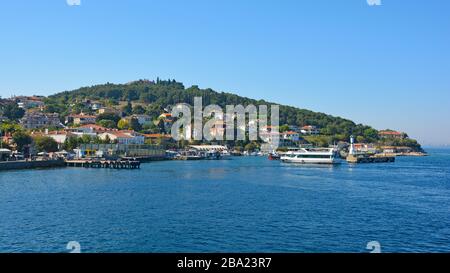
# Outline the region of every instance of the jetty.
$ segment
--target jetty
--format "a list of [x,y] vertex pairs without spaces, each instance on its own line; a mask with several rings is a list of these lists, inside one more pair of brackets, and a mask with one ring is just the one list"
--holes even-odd
[[66,166],[64,160],[60,159],[51,159],[47,160],[28,160],[6,161],[0,161],[0,171],[17,170],[31,169],[35,169],[54,168],[62,167]]
[[396,158],[394,156],[376,155],[362,155],[364,154],[357,155],[353,155],[351,154],[346,157],[347,162],[356,164],[359,163],[391,163],[395,162]]
[[385,154],[378,154],[360,153],[356,152],[354,146],[354,138],[355,137],[351,136],[350,141],[350,148],[349,153],[346,158],[346,161],[349,163],[359,164],[360,163],[392,163],[396,161],[396,157],[394,156],[389,155]]
[[93,168],[99,168],[120,169],[140,169],[141,162],[138,160],[100,160],[82,159],[79,159],[75,160],[66,160],[66,166],[69,167]]

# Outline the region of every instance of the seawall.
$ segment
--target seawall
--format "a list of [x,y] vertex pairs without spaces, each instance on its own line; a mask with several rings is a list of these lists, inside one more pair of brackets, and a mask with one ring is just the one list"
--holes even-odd
[[65,163],[64,160],[49,160],[45,161],[14,161],[0,162],[0,171],[14,170],[27,169],[44,168],[65,167]]

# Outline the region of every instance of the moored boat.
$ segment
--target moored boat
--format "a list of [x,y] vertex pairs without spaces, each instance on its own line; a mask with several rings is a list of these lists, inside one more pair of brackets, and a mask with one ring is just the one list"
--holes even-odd
[[339,164],[340,160],[337,154],[335,149],[331,148],[301,148],[294,151],[290,151],[281,157],[281,161],[288,163],[307,164]]
[[279,154],[275,153],[270,153],[268,157],[269,160],[280,160],[281,158],[281,156]]

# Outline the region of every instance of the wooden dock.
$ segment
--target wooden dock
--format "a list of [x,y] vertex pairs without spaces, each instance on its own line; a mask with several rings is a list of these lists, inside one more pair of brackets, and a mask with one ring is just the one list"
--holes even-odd
[[66,160],[66,166],[71,167],[94,168],[100,168],[121,169],[139,169],[141,164],[141,162],[137,160],[94,160],[84,159],[80,159],[78,160]]

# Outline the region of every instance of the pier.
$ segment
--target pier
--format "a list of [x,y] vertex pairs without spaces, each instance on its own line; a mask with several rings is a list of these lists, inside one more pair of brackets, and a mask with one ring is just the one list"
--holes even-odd
[[0,171],[16,170],[31,169],[38,169],[51,168],[64,167],[65,165],[64,160],[58,159],[54,160],[32,160],[10,161],[1,161],[0,164]]
[[354,164],[363,163],[391,163],[395,162],[396,158],[394,156],[374,155],[370,156],[366,155],[349,155],[346,160],[350,163],[356,163]]
[[77,160],[66,160],[66,166],[69,167],[93,168],[99,168],[120,169],[140,169],[141,162],[137,160],[115,160],[117,161],[111,160],[92,160],[81,159]]

